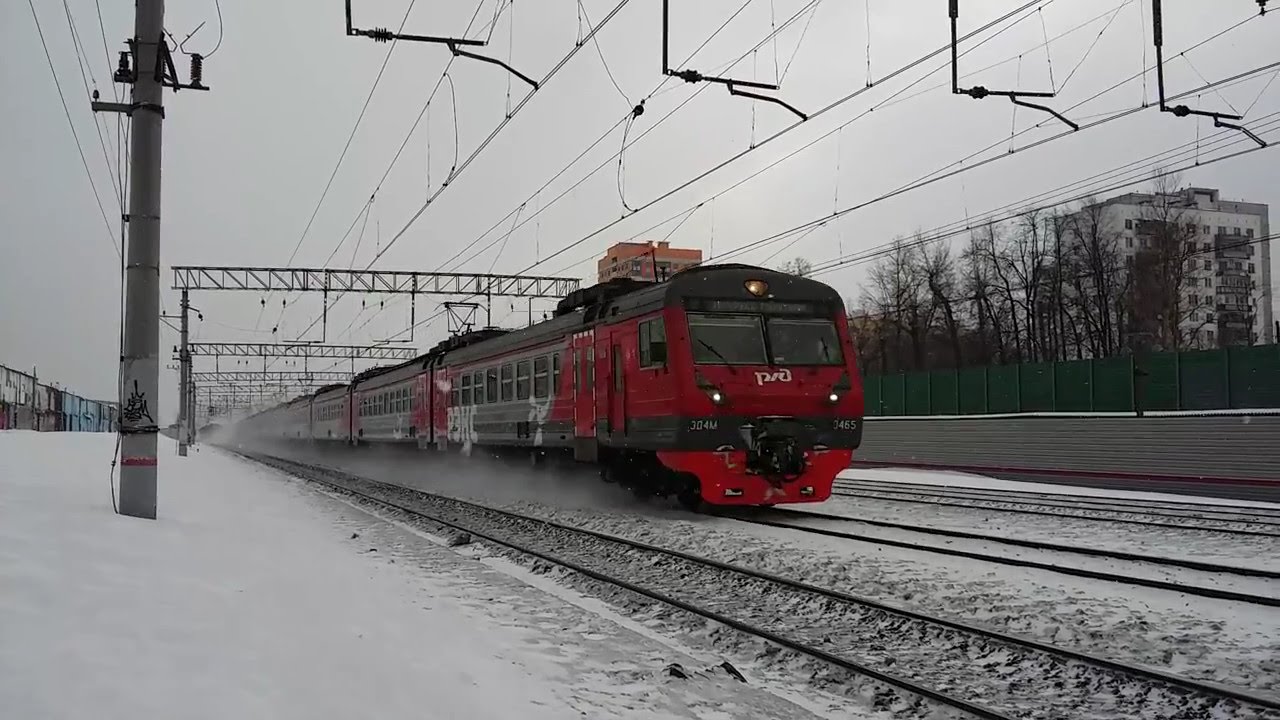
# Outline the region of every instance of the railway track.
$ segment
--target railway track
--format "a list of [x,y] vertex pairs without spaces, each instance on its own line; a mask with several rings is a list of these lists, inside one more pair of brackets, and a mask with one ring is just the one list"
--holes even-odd
[[799,509],[765,509],[759,510],[721,512],[717,514],[738,521],[832,537],[1047,571],[1074,576],[1185,593],[1209,598],[1276,607],[1280,607],[1280,596],[1242,592],[1209,585],[1200,585],[1040,561],[880,536],[797,524],[788,520],[801,518],[837,522],[851,522],[927,535],[978,541],[1023,548],[1160,567],[1179,568],[1208,573],[1218,578],[1229,575],[1266,580],[1280,580],[1280,571],[1252,568],[1067,545],[877,520],[831,515]]
[[1002,491],[877,481],[837,479],[834,496],[1023,514],[1183,530],[1194,530],[1246,536],[1280,538],[1280,515],[1241,506],[1239,510],[1218,510],[1216,506],[1183,504],[1179,507],[1159,505],[1145,507],[1138,502],[1014,491]]
[[1116,717],[1139,718],[1199,717],[1280,718],[1280,698],[1115,661],[889,605],[781,577],[619,537],[355,476],[338,470],[247,453],[246,457],[367,502],[482,538],[495,545],[578,572],[597,581],[636,593],[896,689],[909,702],[907,715],[932,718],[938,704],[972,717],[1008,720],[1015,718]]

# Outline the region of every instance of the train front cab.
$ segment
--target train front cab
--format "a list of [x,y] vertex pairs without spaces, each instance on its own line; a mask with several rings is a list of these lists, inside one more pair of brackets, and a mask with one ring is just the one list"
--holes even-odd
[[835,476],[848,467],[862,436],[863,395],[842,300],[830,286],[811,280],[757,268],[720,268],[685,280],[686,287],[667,296],[678,300],[663,309],[665,354],[679,388],[676,407],[646,423],[675,440],[656,453],[662,465],[684,475],[696,477],[700,499],[713,505],[762,505],[823,501],[829,498]]

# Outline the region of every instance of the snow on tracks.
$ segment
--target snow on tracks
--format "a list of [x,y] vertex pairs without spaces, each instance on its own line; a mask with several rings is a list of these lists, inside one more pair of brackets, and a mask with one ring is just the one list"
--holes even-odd
[[[328,469],[277,460],[270,463],[312,478],[318,474],[350,492],[415,513],[485,536],[492,540],[779,643],[806,654],[981,717],[1058,717],[1064,713],[1103,716],[1122,712],[1128,717],[1168,717],[1172,711],[1210,714],[1218,712],[1238,717],[1280,717],[1280,702],[1246,691],[1223,688],[1162,672],[1140,668],[909,611],[715,561],[600,533],[393,486]],[[990,710],[950,694],[982,698]]]

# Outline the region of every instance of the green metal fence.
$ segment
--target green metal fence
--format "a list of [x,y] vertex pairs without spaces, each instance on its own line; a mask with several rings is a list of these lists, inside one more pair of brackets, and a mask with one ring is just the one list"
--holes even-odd
[[1052,412],[1115,412],[1264,408],[1280,408],[1280,344],[1201,351],[1163,353],[1063,362],[1045,362],[864,377],[865,411],[867,416],[904,416]]

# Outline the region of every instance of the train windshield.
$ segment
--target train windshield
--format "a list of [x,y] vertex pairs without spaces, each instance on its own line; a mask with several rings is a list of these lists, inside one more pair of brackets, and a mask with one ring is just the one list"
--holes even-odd
[[760,315],[688,313],[688,318],[694,362],[701,364],[767,364],[766,351]]
[[694,361],[699,364],[806,365],[841,365],[843,357],[834,323],[830,319],[763,316],[753,314],[689,313],[688,317]]
[[769,344],[774,364],[779,365],[841,365],[843,358],[834,322],[827,319],[802,319],[770,317],[767,321]]

